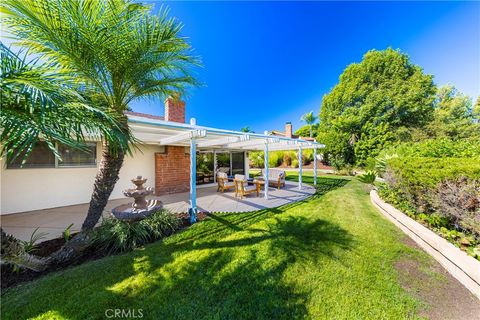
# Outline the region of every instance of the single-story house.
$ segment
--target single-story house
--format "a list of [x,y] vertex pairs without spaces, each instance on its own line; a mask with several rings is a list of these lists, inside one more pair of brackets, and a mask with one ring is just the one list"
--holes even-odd
[[[324,146],[313,141],[264,134],[255,134],[198,126],[193,118],[187,125],[185,121],[185,102],[169,98],[165,102],[164,117],[156,116],[133,112],[127,112],[129,125],[135,137],[142,142],[134,148],[133,155],[126,157],[117,183],[110,199],[124,198],[122,191],[132,187],[131,179],[139,175],[148,179],[147,186],[154,186],[156,195],[190,191],[191,208],[196,209],[196,187],[215,183],[217,172],[222,171],[230,175],[239,174],[249,174],[247,152],[251,150],[300,150],[304,148],[320,148]],[[75,150],[62,145],[57,146],[63,160],[58,160],[44,144],[40,143],[35,147],[28,159],[23,165],[19,162],[6,165],[6,161],[2,158],[1,177],[1,215],[80,204],[89,202],[102,151],[101,141],[90,141],[89,152]],[[264,196],[268,198],[268,187]]]

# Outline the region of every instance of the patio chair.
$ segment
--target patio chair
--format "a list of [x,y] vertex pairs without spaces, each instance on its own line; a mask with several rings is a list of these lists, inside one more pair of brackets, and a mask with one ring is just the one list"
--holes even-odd
[[234,179],[235,185],[235,194],[236,198],[239,194],[242,200],[244,196],[245,196],[252,193],[256,193],[258,198],[260,192],[260,184],[256,183],[252,184],[254,185],[249,185],[247,180],[246,179],[245,175],[241,175],[237,174]]
[[[268,177],[268,184],[277,187],[279,190],[282,186],[285,187],[285,178],[286,176],[285,171],[277,169],[269,169]],[[262,175],[265,176],[265,169],[262,169]]]
[[228,180],[228,177],[226,173],[222,172],[218,172],[217,177],[217,183],[218,187],[217,188],[217,192],[221,191],[223,193],[228,190],[236,188],[235,187],[235,183]]

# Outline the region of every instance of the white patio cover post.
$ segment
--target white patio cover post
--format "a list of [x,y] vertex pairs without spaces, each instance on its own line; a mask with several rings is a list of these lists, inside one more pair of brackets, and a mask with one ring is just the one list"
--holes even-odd
[[190,141],[190,209],[189,207],[190,221],[191,223],[195,223],[197,221],[196,212],[197,214],[196,199],[196,140],[193,136]]
[[300,146],[298,150],[298,154],[299,168],[298,185],[298,189],[301,190],[302,188],[302,154],[302,147]]
[[[196,135],[191,132],[190,145],[190,207],[189,209],[190,221],[193,225],[193,223],[197,222],[197,218],[196,213],[197,215],[196,194],[196,139]],[[195,118],[190,118],[190,125],[196,125],[196,121]]]
[[318,185],[317,184],[317,148],[315,144],[314,147],[314,170],[313,168],[314,172],[314,186]]
[[269,167],[268,162],[269,156],[268,141],[265,141],[264,156],[264,167],[265,171],[264,180],[265,184],[264,185],[264,198],[267,199],[268,199],[268,191],[269,183],[268,179],[269,173]]

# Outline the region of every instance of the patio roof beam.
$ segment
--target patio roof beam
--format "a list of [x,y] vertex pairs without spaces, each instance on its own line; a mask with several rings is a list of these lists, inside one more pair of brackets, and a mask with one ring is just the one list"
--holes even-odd
[[[271,144],[269,148],[269,151],[279,151],[296,150],[298,149],[300,145],[305,149],[313,149],[314,145],[304,144],[300,143],[298,144],[293,141],[291,142],[282,141],[280,142],[275,144]],[[248,146],[241,148],[246,150],[253,149],[262,150],[264,146],[260,144],[256,146]]]
[[220,138],[213,140],[204,141],[197,144],[197,147],[202,148],[207,147],[218,146],[222,146],[237,142],[240,142],[247,141],[251,138],[247,135],[243,135],[245,136],[230,137],[226,137]]
[[205,137],[207,134],[206,130],[190,130],[192,131],[185,132],[172,136],[160,139],[159,142],[160,145],[170,145],[176,143],[182,142],[193,139],[199,137]]
[[229,148],[242,148],[250,146],[255,146],[262,145],[265,143],[273,143],[277,142],[277,140],[273,138],[269,138],[265,139],[257,139],[238,142],[230,143],[224,145],[224,147]]

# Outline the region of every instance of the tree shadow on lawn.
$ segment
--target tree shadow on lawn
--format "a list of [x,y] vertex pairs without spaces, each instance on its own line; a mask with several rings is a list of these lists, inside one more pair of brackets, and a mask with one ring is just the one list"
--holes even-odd
[[[203,318],[234,319],[278,319],[305,318],[308,312],[306,306],[310,293],[284,280],[285,274],[291,272],[287,270],[294,263],[309,262],[316,263],[320,269],[322,259],[336,259],[337,254],[352,247],[354,243],[350,233],[336,225],[324,220],[311,220],[304,217],[290,216],[282,219],[276,217],[264,230],[244,233],[242,237],[217,241],[193,242],[181,247],[183,262],[172,260],[172,263],[158,260],[153,251],[146,251],[140,258],[146,267],[141,271],[148,280],[141,289],[136,287],[134,279],[138,273],[111,286],[109,290],[118,296],[113,301],[123,300],[122,306],[126,307],[136,304],[144,308],[144,313],[147,317],[167,319],[174,318],[199,319]],[[178,246],[174,253],[179,254]]]
[[[216,215],[192,227],[190,231],[180,233],[173,239],[155,243],[130,253],[93,262],[88,265],[69,270],[53,279],[56,285],[48,287],[70,298],[53,299],[58,294],[45,292],[46,286],[36,286],[29,292],[20,293],[20,299],[26,303],[39,297],[46,299],[44,303],[24,309],[25,317],[41,316],[50,311],[70,319],[105,318],[105,309],[143,309],[144,319],[174,318],[185,319],[216,318],[253,319],[304,318],[308,314],[306,306],[310,293],[284,280],[289,267],[296,262],[314,262],[321,268],[322,259],[337,259],[337,254],[349,249],[355,245],[351,235],[339,226],[329,221],[299,216],[275,216],[299,204],[292,204],[276,209],[268,209],[246,213]],[[337,179],[325,179],[331,182],[322,190],[332,190],[344,185],[349,180]],[[267,219],[266,223],[251,229],[253,224]],[[90,274],[95,275],[95,281],[89,278]],[[14,310],[9,310],[10,315],[15,315]]]

